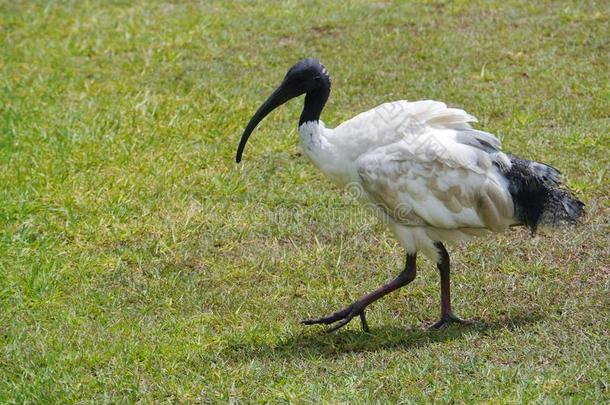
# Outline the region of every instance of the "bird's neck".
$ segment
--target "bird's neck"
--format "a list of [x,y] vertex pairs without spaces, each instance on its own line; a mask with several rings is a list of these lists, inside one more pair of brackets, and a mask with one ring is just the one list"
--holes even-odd
[[333,182],[339,186],[343,186],[351,181],[350,172],[347,162],[340,147],[332,141],[334,130],[325,128],[324,124],[320,119],[320,115],[330,95],[330,78],[326,72],[322,70],[322,86],[315,90],[306,94],[304,108],[299,121],[299,131],[301,143],[304,152],[312,162],[316,166]]
[[321,113],[327,101],[330,94],[330,84],[325,80],[322,81],[322,86],[315,90],[306,94],[305,99],[304,107],[300,117],[299,126],[307,122],[315,122],[319,121]]

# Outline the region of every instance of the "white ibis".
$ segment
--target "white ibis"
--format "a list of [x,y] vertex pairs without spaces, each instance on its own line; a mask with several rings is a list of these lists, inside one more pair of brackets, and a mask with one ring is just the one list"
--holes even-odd
[[494,135],[474,129],[469,124],[477,119],[460,109],[448,108],[444,103],[430,100],[411,102],[403,100],[384,104],[356,116],[333,129],[326,128],[319,116],[330,94],[331,80],[327,71],[317,59],[300,60],[287,73],[282,83],[260,107],[246,126],[237,149],[236,161],[240,162],[248,138],[259,122],[273,110],[293,98],[305,94],[304,108],[300,116],[299,131],[302,148],[311,161],[333,182],[341,187],[356,186],[361,190],[361,199],[372,206],[406,251],[405,269],[392,281],[329,316],[302,321],[306,325],[319,324],[331,325],[329,332],[339,329],[359,315],[364,330],[368,331],[364,309],[376,300],[409,283],[416,277],[416,253],[421,252],[436,261],[441,283],[441,319],[431,327],[441,329],[455,322],[464,322],[452,313],[450,294],[450,256],[442,243],[464,240],[489,232],[501,232],[514,225],[528,226],[533,233],[539,225],[555,226],[576,223],[583,213],[584,205],[562,186],[559,171],[550,166],[503,153],[499,141]]

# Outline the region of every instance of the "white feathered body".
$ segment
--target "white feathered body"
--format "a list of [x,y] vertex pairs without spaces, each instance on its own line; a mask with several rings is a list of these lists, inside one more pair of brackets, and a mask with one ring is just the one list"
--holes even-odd
[[509,192],[508,181],[501,172],[511,166],[511,161],[501,150],[500,142],[491,134],[473,129],[468,123],[477,120],[462,110],[447,107],[444,103],[428,100],[415,102],[399,101],[383,104],[343,123],[334,129],[327,129],[321,121],[303,123],[299,129],[302,147],[306,155],[331,181],[341,187],[358,187],[363,201],[375,207],[379,215],[389,226],[403,247],[411,254],[419,251],[436,260],[437,251],[433,243],[458,241],[483,234],[487,231],[501,232],[515,222],[513,201]]

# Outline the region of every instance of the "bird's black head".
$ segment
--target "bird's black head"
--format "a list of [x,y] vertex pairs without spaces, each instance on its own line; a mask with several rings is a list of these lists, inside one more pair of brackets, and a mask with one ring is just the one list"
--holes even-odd
[[311,58],[307,58],[298,62],[288,70],[284,79],[283,83],[295,89],[299,95],[312,92],[322,87],[330,87],[331,82],[330,77],[325,67],[317,59]]
[[299,125],[308,121],[317,121],[330,93],[331,80],[327,71],[324,67],[317,59],[308,58],[300,61],[290,68],[280,85],[259,108],[247,125],[241,137],[236,156],[236,161],[240,162],[243,151],[250,135],[261,120],[276,108],[290,100],[303,94],[307,94],[305,101],[305,106],[301,116]]

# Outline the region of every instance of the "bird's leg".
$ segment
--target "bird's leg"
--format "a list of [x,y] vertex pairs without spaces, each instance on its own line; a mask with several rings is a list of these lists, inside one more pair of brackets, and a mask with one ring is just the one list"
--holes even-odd
[[440,260],[437,265],[440,274],[441,294],[441,319],[437,322],[433,324],[430,328],[439,330],[445,328],[452,323],[469,323],[461,319],[453,314],[451,307],[450,286],[450,262],[449,255],[442,243],[438,242],[434,246],[439,250]]
[[332,332],[344,326],[352,320],[356,315],[360,316],[362,326],[364,331],[368,332],[369,330],[365,315],[365,308],[372,303],[377,300],[395,290],[406,285],[415,279],[416,275],[416,254],[407,254],[406,262],[404,270],[394,279],[388,283],[370,293],[365,295],[347,307],[328,316],[317,319],[311,319],[302,321],[302,323],[307,325],[320,324],[336,324],[327,330],[327,332]]

